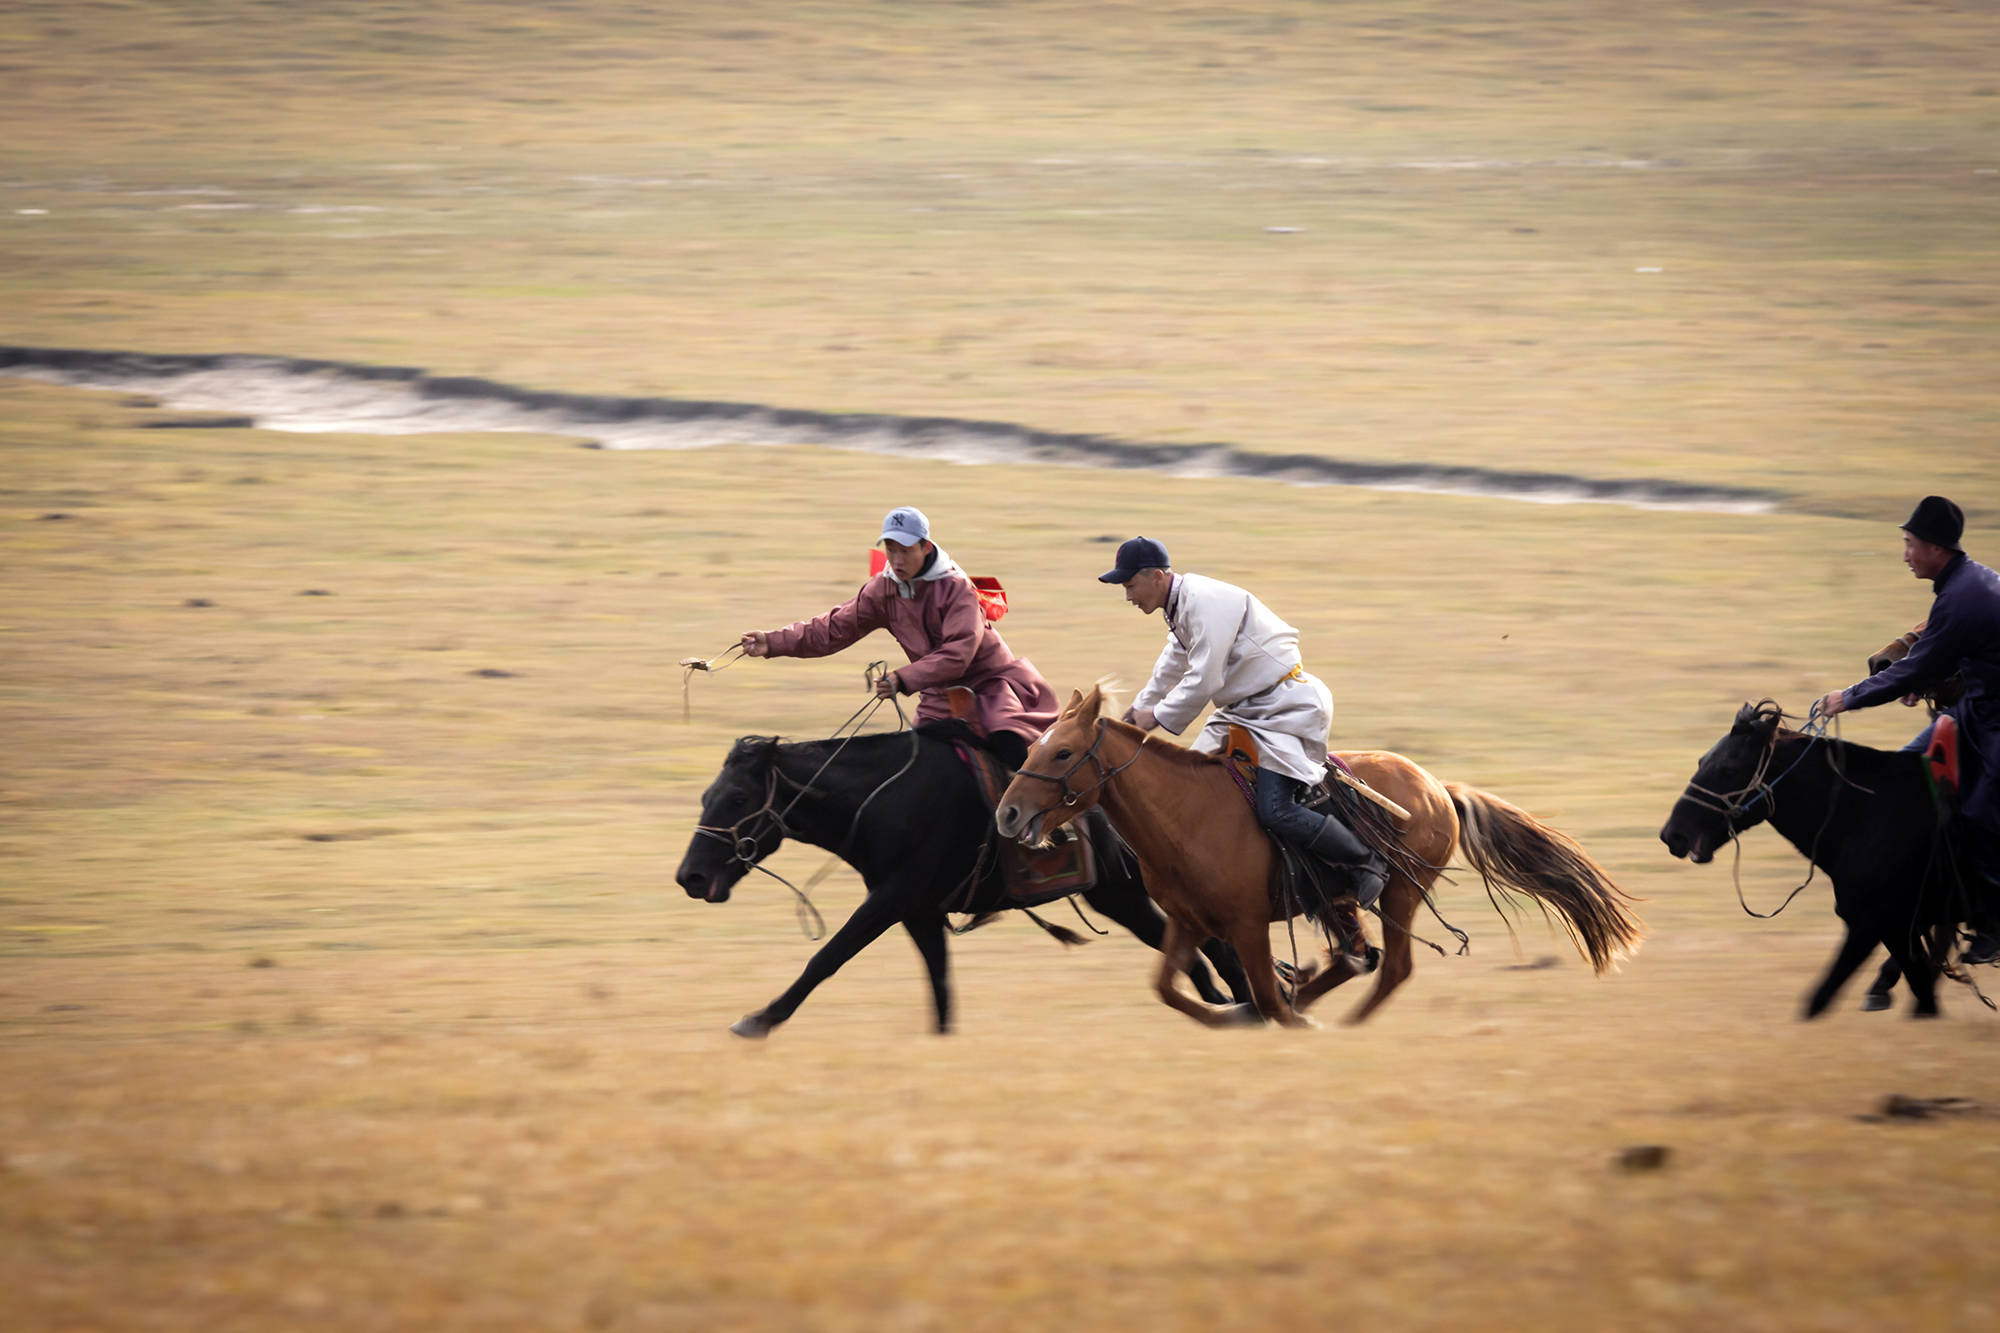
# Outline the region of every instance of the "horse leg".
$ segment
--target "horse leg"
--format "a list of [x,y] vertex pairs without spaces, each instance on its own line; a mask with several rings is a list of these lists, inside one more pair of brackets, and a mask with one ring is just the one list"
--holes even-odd
[[[1101,882],[1082,894],[1096,911],[1130,931],[1136,938],[1157,951],[1162,948],[1167,918],[1135,883],[1112,885]],[[1227,946],[1215,941],[1204,941],[1199,952],[1214,962],[1215,969],[1238,1003],[1249,1003],[1250,995],[1240,967]],[[1217,1006],[1231,1003],[1216,986],[1215,976],[1199,957],[1191,955],[1186,974],[1204,1001]]]
[[882,893],[870,892],[859,907],[811,958],[802,973],[786,991],[768,1005],[731,1025],[730,1031],[745,1038],[761,1038],[789,1018],[812,990],[897,921],[901,908]]
[[1280,992],[1270,950],[1269,923],[1258,913],[1238,922],[1230,932],[1231,942],[1244,968],[1258,1013],[1268,1020],[1290,1027],[1318,1026],[1314,1021],[1296,1010]]
[[1861,1009],[1871,1012],[1887,1010],[1891,1007],[1890,993],[1902,973],[1901,964],[1892,956],[1885,960],[1864,996]]
[[1210,938],[1201,943],[1199,952],[1209,960],[1222,983],[1228,987],[1231,994],[1227,996],[1203,990],[1203,998],[1211,1003],[1245,1005],[1253,1003],[1253,996],[1242,965],[1234,949],[1226,941]]
[[[1380,966],[1384,953],[1382,949],[1367,944],[1364,930],[1359,941],[1373,957],[1364,964],[1344,948],[1329,948],[1329,961],[1323,970],[1315,964],[1308,964],[1298,970],[1293,1005],[1302,1011],[1330,990],[1356,977],[1368,975]],[[1338,925],[1323,920],[1318,923],[1333,936],[1343,935]],[[1361,927],[1358,918],[1355,927]]]
[[1847,933],[1827,973],[1808,1001],[1803,1017],[1807,1019],[1816,1018],[1829,1006],[1840,988],[1873,950],[1878,941],[1873,935],[1862,932],[1853,923],[1847,923]]
[[1374,988],[1346,1021],[1357,1024],[1367,1019],[1411,973],[1413,967],[1411,930],[1418,905],[1422,900],[1422,890],[1406,875],[1399,872],[1393,879],[1383,895],[1381,910],[1384,926],[1381,958]]
[[1215,1008],[1182,994],[1178,987],[1178,978],[1185,969],[1194,952],[1197,935],[1169,916],[1165,926],[1160,958],[1155,977],[1155,993],[1167,1005],[1209,1026],[1227,1026],[1241,1021],[1235,1010]]
[[940,915],[925,915],[905,919],[903,924],[915,943],[927,969],[936,1011],[936,1030],[941,1036],[951,1030],[952,998],[948,973],[948,958],[944,916]]
[[1890,931],[1891,941],[1885,941],[1893,959],[1901,965],[1905,982],[1915,1001],[1912,1017],[1931,1018],[1940,1016],[1935,990],[1937,968],[1926,939],[1921,935],[1913,939],[1907,928]]

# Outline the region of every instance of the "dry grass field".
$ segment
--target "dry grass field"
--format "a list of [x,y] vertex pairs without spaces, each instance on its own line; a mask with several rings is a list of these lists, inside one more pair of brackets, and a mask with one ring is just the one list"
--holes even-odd
[[[1804,707],[1928,604],[1898,564],[1895,524],[1928,489],[1966,504],[1974,554],[1996,556],[1997,36],[1990,14],[1940,5],[1636,6],[865,4],[268,4],[14,3],[0,19],[11,115],[0,153],[0,343],[338,357],[567,389],[992,418],[1146,439],[1773,487],[1795,498],[1771,516],[1642,511],[1014,466],[970,468],[761,446],[616,454],[528,436],[398,437],[165,428],[149,403],[0,378],[0,1280],[6,1329],[692,1329],[1429,1327],[1980,1328],[1999,1315],[2000,1019],[1951,986],[1940,1024],[1857,1012],[1858,983],[1820,1024],[1794,1017],[1838,935],[1822,885],[1768,923],[1741,914],[1727,867],[1672,863],[1655,834],[1694,761],[1746,698]],[[1641,896],[1652,937],[1620,974],[1599,981],[1535,918],[1512,940],[1468,874],[1439,896],[1473,952],[1434,956],[1375,1021],[1295,1032],[1200,1030],[1149,995],[1150,954],[1120,934],[1065,952],[1022,919],[953,941],[960,1031],[933,1038],[915,950],[885,936],[762,1045],[725,1031],[787,984],[812,949],[768,879],[713,907],[672,885],[701,790],[738,733],[820,734],[859,704],[862,652],[696,679],[686,722],[676,660],[834,603],[856,584],[881,510],[919,503],[960,562],[1009,584],[1008,638],[1062,688],[1149,667],[1160,631],[1091,580],[1121,535],[1162,535],[1184,565],[1249,584],[1301,628],[1347,744],[1388,747],[1549,816]],[[1768,908],[1805,868],[1764,829],[1744,843],[1744,891]],[[1896,708],[1843,719],[1848,737],[1897,745],[1915,720]],[[1879,1116],[1895,1093],[1974,1104],[1929,1120]],[[836,920],[860,894],[844,871],[816,892]],[[788,846],[771,864],[797,880],[825,858]],[[1618,1165],[1639,1144],[1670,1150],[1658,1170]]]

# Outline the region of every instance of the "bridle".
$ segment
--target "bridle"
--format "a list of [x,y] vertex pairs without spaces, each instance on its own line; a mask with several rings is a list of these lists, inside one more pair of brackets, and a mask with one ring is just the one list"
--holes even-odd
[[[1093,795],[1138,760],[1144,751],[1145,737],[1141,739],[1132,757],[1114,767],[1108,767],[1098,752],[1108,732],[1108,719],[1100,718],[1097,723],[1097,732],[1092,744],[1070,767],[1059,774],[1038,773],[1023,767],[1016,773],[1019,778],[1030,778],[1055,784],[1060,789],[1062,805],[1072,808],[1086,797]],[[1087,763],[1092,764],[1098,773],[1097,781],[1079,790],[1071,790],[1070,779]]]
[[764,830],[746,835],[743,831],[745,825],[766,816],[770,817],[781,837],[796,837],[776,807],[778,773],[774,755],[770,771],[767,775],[766,798],[761,807],[728,826],[695,825],[695,833],[731,844],[733,862],[752,868],[762,869],[757,863],[764,854],[760,845]]
[[[1797,757],[1775,778],[1766,777],[1776,755],[1783,715],[1776,717],[1749,783],[1733,792],[1718,792],[1690,780],[1681,798],[1697,806],[1722,815],[1735,856],[1732,874],[1740,906],[1748,915],[1766,920],[1779,914],[1810,884],[1816,874],[1819,844],[1832,820],[1838,802],[1829,796],[1826,813],[1807,852],[1808,874],[1775,909],[1767,913],[1750,908],[1743,894],[1740,875],[1741,848],[1739,819],[1761,801],[1769,801],[1770,813],[1776,813],[1776,785],[1797,769],[1821,742],[1828,740],[1827,722],[1815,701],[1804,727],[1791,734],[1807,741]],[[1831,744],[1826,751],[1827,764],[1840,783],[1864,792],[1870,791],[1846,776],[1845,763]]]
[[[1754,771],[1744,786],[1732,792],[1718,792],[1690,779],[1682,797],[1696,806],[1722,815],[1733,838],[1739,830],[1738,822],[1759,800],[1768,800],[1775,811],[1775,785],[1790,773],[1812,748],[1811,743],[1795,762],[1775,779],[1767,781],[1767,775],[1775,757],[1778,740],[1778,727],[1773,725]],[[1815,743],[1819,738],[1815,736],[1809,739]]]
[[[858,710],[834,732],[840,740],[805,782],[780,773],[775,743],[771,754],[764,804],[729,826],[696,824],[695,834],[724,842],[731,847],[731,863],[767,875],[787,887],[795,895],[798,918],[808,938],[817,940],[825,934],[824,920],[806,892],[760,863],[766,853],[760,844],[769,827],[743,832],[752,821],[767,817],[781,837],[803,841],[785,818],[813,791],[815,783],[860,734],[860,729],[887,700],[878,697]],[[817,884],[844,856],[865,811],[878,795],[913,767],[921,749],[918,734],[909,728],[900,700],[893,700],[898,719],[898,730],[909,734],[910,752],[902,766],[859,803],[833,859],[808,879],[807,889]],[[779,778],[798,789],[781,811],[777,805]],[[882,663],[871,663],[864,675],[871,683]]]

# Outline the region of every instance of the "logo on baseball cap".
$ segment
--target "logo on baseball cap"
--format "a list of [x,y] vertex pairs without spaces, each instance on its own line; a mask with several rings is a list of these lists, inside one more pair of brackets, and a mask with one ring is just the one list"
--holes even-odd
[[894,509],[885,516],[879,541],[892,541],[904,546],[913,546],[930,538],[930,527],[927,517],[918,509],[906,506]]
[[1115,568],[1099,576],[1099,582],[1121,584],[1129,582],[1137,573],[1150,568],[1167,569],[1172,567],[1167,550],[1161,542],[1141,536],[1124,541],[1117,550]]

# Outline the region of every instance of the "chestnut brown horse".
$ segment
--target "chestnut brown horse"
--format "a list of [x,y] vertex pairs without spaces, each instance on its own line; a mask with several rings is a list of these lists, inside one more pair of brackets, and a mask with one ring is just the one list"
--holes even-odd
[[[1336,956],[1288,1002],[1276,985],[1268,925],[1285,917],[1270,889],[1276,853],[1220,758],[1157,739],[1107,715],[1103,689],[1096,685],[1088,694],[1074,693],[1055,724],[1031,746],[1026,763],[1001,798],[995,818],[1001,833],[1034,844],[1093,805],[1100,805],[1138,857],[1149,892],[1169,919],[1155,986],[1163,1002],[1213,1027],[1244,1021],[1242,1011],[1203,1003],[1179,991],[1175,976],[1204,939],[1219,938],[1236,948],[1261,1018],[1287,1025],[1310,1025],[1303,1008],[1359,971],[1347,955]],[[1555,915],[1599,975],[1637,948],[1644,928],[1625,906],[1632,901],[1576,843],[1509,803],[1459,784],[1445,784],[1405,757],[1388,752],[1360,751],[1339,756],[1355,775],[1410,814],[1400,833],[1415,863],[1397,867],[1378,904],[1384,923],[1383,955],[1375,988],[1351,1017],[1358,1023],[1380,1006],[1411,972],[1412,923],[1423,898],[1455,850],[1460,853],[1493,892],[1519,891]]]

